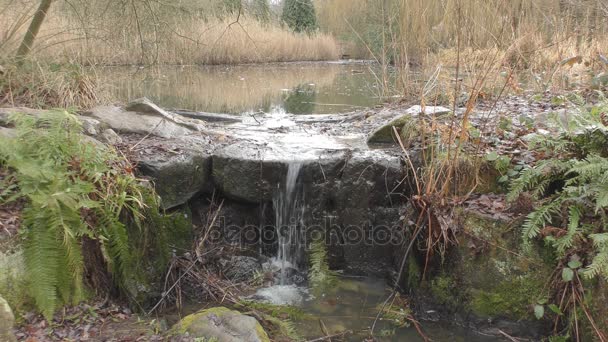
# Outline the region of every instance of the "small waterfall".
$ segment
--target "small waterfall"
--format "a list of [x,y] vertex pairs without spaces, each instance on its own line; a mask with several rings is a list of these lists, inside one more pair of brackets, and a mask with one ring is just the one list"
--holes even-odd
[[277,259],[280,263],[281,271],[281,285],[285,285],[287,281],[287,269],[292,268],[297,269],[302,256],[303,241],[300,235],[300,227],[302,220],[304,207],[303,204],[303,198],[299,190],[297,182],[302,165],[301,163],[293,162],[289,164],[286,178],[284,188],[278,190],[273,199],[275,215],[275,225],[278,237],[278,248]]

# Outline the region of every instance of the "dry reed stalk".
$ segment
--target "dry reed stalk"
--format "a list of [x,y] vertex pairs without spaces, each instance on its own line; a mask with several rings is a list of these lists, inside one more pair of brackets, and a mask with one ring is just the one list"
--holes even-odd
[[[201,17],[191,14],[163,18],[163,8],[139,8],[134,5],[125,9],[128,13],[120,15],[111,12],[101,15],[75,19],[70,9],[57,6],[50,11],[40,33],[32,54],[39,59],[49,62],[76,62],[84,65],[95,64],[125,65],[146,63],[167,64],[232,64],[299,61],[335,60],[339,58],[340,52],[336,40],[328,34],[305,35],[291,32],[277,24],[263,23],[249,17],[239,17],[237,26],[234,18]],[[0,43],[4,57],[12,55],[25,31],[24,18],[31,16],[31,9],[14,5],[0,12]]]

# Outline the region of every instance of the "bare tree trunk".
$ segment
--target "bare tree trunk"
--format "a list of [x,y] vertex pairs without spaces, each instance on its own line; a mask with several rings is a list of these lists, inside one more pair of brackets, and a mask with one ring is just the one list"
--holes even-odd
[[42,0],[27,31],[19,48],[16,56],[18,61],[22,62],[25,57],[29,54],[34,43],[36,36],[37,36],[41,26],[45,19],[48,11],[53,1],[54,0]]

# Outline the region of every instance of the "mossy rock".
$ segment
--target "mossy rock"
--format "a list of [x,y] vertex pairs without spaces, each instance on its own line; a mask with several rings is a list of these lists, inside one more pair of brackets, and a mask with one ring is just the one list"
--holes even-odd
[[25,266],[25,262],[22,249],[16,248],[15,250],[4,252],[6,253],[0,252],[0,297],[3,297],[14,310],[17,313],[28,310],[31,303],[31,298],[29,298],[27,291],[29,285]]
[[183,336],[188,336],[194,338],[207,338],[221,342],[271,342],[268,336],[258,321],[254,318],[224,307],[214,307],[185,317],[175,325],[172,328],[169,333],[172,337]]
[[[395,126],[398,130],[402,130],[403,127],[413,127],[415,123],[416,118],[409,114],[406,114],[390,121],[374,131],[369,135],[367,142],[370,144],[381,144],[392,143],[396,142],[393,129]],[[406,135],[409,136],[410,132]]]
[[490,319],[499,318],[514,321],[534,321],[533,307],[543,292],[544,285],[552,273],[553,265],[544,260],[540,251],[525,251],[521,248],[520,231],[517,226],[512,227],[506,222],[467,211],[463,210],[456,212],[463,229],[459,239],[459,246],[452,251],[444,267],[425,285],[436,303],[446,306],[451,311],[473,314],[480,319]]
[[12,331],[15,321],[13,313],[8,303],[5,299],[0,296],[0,341],[11,342],[16,341],[15,336]]
[[134,271],[126,285],[126,289],[129,293],[129,297],[139,304],[146,307],[156,301],[161,295],[166,270],[172,255],[180,255],[190,251],[194,241],[192,214],[189,207],[182,207],[170,213],[153,210],[149,210],[146,214],[150,224],[149,232],[145,234],[136,227],[130,227],[129,234],[129,242],[132,249],[140,252],[139,256],[135,258]]
[[407,147],[410,143],[420,135],[419,124],[419,120],[422,116],[420,115],[431,116],[440,116],[452,112],[448,109],[443,107],[433,106],[425,106],[424,108],[420,106],[414,106],[405,111],[405,113],[390,120],[375,130],[369,135],[367,140],[368,144],[379,144],[396,143],[397,141],[395,137],[393,127],[397,128],[401,139]]

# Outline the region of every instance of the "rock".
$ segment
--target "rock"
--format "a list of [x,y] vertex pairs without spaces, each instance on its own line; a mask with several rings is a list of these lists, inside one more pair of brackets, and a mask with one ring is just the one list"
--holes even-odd
[[189,118],[201,120],[206,122],[229,123],[240,123],[243,121],[243,117],[238,115],[217,113],[197,112],[181,110],[175,110],[174,112],[182,116]]
[[122,138],[113,130],[111,129],[105,129],[101,134],[101,136],[99,137],[101,141],[108,144],[113,145],[119,144],[123,142]]
[[225,259],[220,261],[225,276],[231,281],[236,283],[249,281],[255,276],[257,272],[261,272],[262,266],[258,259],[253,257],[243,256],[233,256],[229,259]]
[[17,133],[15,129],[0,127],[0,137],[9,138],[13,138],[17,136]]
[[375,144],[392,143],[397,142],[394,136],[393,127],[395,127],[400,133],[403,130],[408,133],[404,136],[402,132],[402,140],[408,140],[417,132],[415,129],[417,124],[416,119],[420,114],[427,115],[440,115],[452,112],[448,109],[443,107],[427,106],[423,108],[418,105],[411,107],[402,114],[390,119],[384,124],[375,130],[369,135],[367,140],[368,144]]
[[226,196],[236,200],[252,203],[261,203],[271,201],[279,186],[284,183],[290,164],[297,163],[303,164],[300,176],[304,183],[326,182],[327,179],[335,178],[339,170],[338,164],[343,163],[347,155],[345,151],[336,149],[307,149],[303,146],[301,151],[296,145],[286,147],[278,144],[255,145],[248,142],[241,142],[226,147],[215,152],[213,157],[212,168],[212,175],[214,183]]
[[10,116],[14,114],[21,113],[38,117],[43,114],[49,111],[45,110],[41,110],[22,107],[13,107],[11,108],[0,108],[0,126],[6,126],[9,124],[9,120]]
[[397,128],[398,132],[405,126],[408,127],[415,124],[416,120],[414,115],[410,114],[404,114],[388,122],[372,132],[368,137],[367,141],[369,145],[370,144],[394,143],[397,141],[394,135],[394,127]]
[[202,121],[186,118],[176,114],[166,111],[158,106],[148,99],[144,97],[144,98],[137,99],[130,102],[125,108],[125,110],[134,112],[150,114],[165,118],[166,119],[180,125],[188,128],[195,131],[199,131],[203,129],[204,126]]
[[440,115],[447,114],[451,112],[451,110],[445,107],[437,106],[427,106],[423,107],[419,105],[414,105],[405,111],[406,114],[414,115],[415,116],[420,114],[429,115]]
[[365,209],[380,206],[391,206],[399,202],[399,197],[403,195],[402,181],[405,174],[400,155],[394,155],[380,151],[369,150],[367,151],[355,151],[347,161],[342,171],[340,181],[335,184],[335,197],[336,205],[341,208],[360,208]]
[[[438,270],[433,271],[434,275],[421,288],[432,300],[446,311],[464,317],[478,329],[486,334],[495,334],[498,328],[515,337],[538,339],[548,333],[546,327],[552,327],[550,323],[535,318],[532,308],[537,302],[539,293],[543,293],[547,281],[553,272],[554,266],[543,259],[543,252],[540,247],[527,251],[521,246],[519,230],[513,228],[511,223],[468,211],[463,211],[458,213],[455,219],[462,223],[464,234],[460,234],[459,243],[446,257],[446,263]],[[455,317],[443,317],[451,320]]]
[[84,116],[80,116],[77,118],[81,121],[83,130],[85,134],[92,136],[96,136],[102,131],[102,127],[101,122],[95,119],[88,117]]
[[194,195],[202,191],[208,184],[209,178],[211,171],[211,157],[201,152],[189,151],[185,151],[178,155],[166,158],[151,156],[144,158],[139,161],[139,167],[141,172],[145,175],[152,178],[157,192],[161,198],[161,204],[164,209],[169,209],[183,204],[190,200]]
[[99,106],[84,114],[99,120],[106,124],[111,128],[118,132],[125,133],[149,134],[164,138],[178,138],[195,132],[195,130],[181,124],[165,117],[151,113],[141,113],[123,110],[122,108],[114,106]]
[[0,341],[13,342],[17,341],[13,332],[12,331],[15,321],[15,319],[12,311],[6,300],[0,296]]
[[240,312],[223,307],[216,307],[199,312],[185,317],[180,321],[169,331],[172,336],[186,335],[192,338],[205,338],[214,339],[220,342],[271,342],[268,336],[258,321],[254,318],[240,313]]

